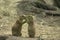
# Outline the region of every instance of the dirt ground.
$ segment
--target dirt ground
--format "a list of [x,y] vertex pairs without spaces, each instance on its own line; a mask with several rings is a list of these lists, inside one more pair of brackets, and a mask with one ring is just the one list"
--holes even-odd
[[[35,37],[37,37],[41,36],[43,38],[51,38],[55,39],[58,38],[56,39],[60,38],[60,17],[49,17],[49,16],[42,18],[43,17],[39,18],[38,16],[37,14],[37,16],[33,16],[34,20],[35,34],[36,32]],[[15,5],[16,7],[16,2],[21,0],[0,0],[0,35],[12,35],[12,33],[11,32],[13,31],[11,31],[12,27],[18,18],[17,11],[16,13],[16,9]],[[21,33],[22,31],[22,37],[29,37],[28,34],[27,30],[28,31],[27,27],[28,29],[28,27],[27,23],[23,25],[22,29]],[[7,3],[7,1],[8,1],[8,2]]]

